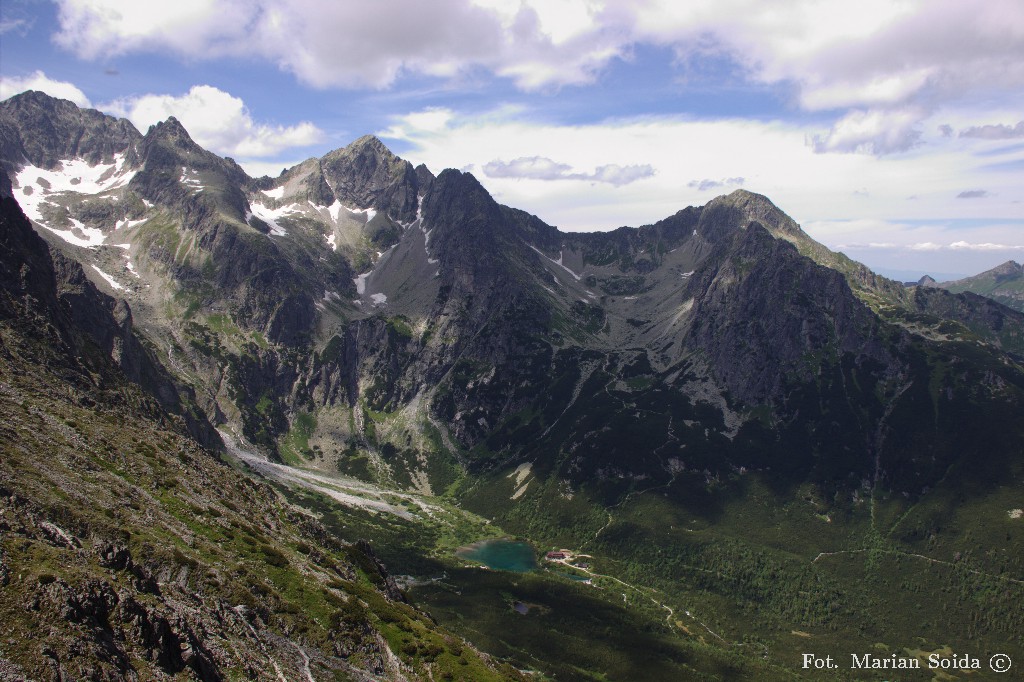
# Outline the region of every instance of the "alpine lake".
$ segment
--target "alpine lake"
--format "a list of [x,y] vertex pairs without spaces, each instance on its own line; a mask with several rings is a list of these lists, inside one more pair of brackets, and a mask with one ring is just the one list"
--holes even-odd
[[534,549],[529,543],[504,539],[492,539],[479,542],[460,548],[456,553],[461,558],[480,563],[491,569],[521,573],[530,572],[538,568]]

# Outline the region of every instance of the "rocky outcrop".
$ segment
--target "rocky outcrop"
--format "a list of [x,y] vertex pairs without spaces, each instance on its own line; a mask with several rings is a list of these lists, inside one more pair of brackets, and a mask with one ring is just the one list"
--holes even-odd
[[[196,230],[216,217],[218,211],[243,221],[247,204],[244,191],[252,182],[242,169],[230,159],[224,159],[201,148],[192,139],[178,120],[170,116],[167,120],[150,127],[139,145],[139,160],[140,170],[133,178],[129,186],[142,197],[154,203],[176,208],[182,216],[184,230]],[[180,180],[185,173],[197,178],[196,183],[211,190],[198,192]]]

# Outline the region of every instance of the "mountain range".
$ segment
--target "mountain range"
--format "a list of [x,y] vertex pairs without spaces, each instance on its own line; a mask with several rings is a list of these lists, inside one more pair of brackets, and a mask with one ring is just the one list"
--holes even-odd
[[[61,611],[60,595],[103,592],[104,555],[86,560],[86,547],[120,547],[132,557],[161,538],[192,569],[174,579],[174,552],[116,583],[138,603],[149,579],[170,587],[150,601],[193,657],[135,672],[223,679],[235,661],[255,657],[347,675],[513,677],[524,667],[558,679],[665,679],[666,674],[723,679],[819,679],[795,663],[808,646],[825,653],[992,650],[1020,654],[1024,452],[1024,314],[961,287],[901,286],[816,242],[766,197],[741,190],[643,226],[598,233],[564,233],[535,216],[497,203],[470,173],[411,166],[371,136],[270,177],[250,178],[235,162],[201,149],[173,117],[141,134],[128,122],[30,91],[0,103],[0,192],[5,198],[4,328],[11,452],[0,478],[21,525],[4,529],[4,562],[38,577],[4,593],[3,608],[36,600],[46,616],[24,619],[27,634]],[[586,553],[603,580],[581,588],[562,576],[482,578],[452,555],[449,544],[504,535]],[[157,635],[130,636],[125,594],[88,616],[100,648],[62,649],[49,659],[85,661],[105,680]],[[338,479],[376,486],[386,512],[341,511],[323,495]],[[580,617],[567,625],[554,619],[583,603],[603,613],[611,594],[616,617],[638,625],[639,639]],[[536,605],[528,633],[520,611],[486,619],[454,593]],[[0,647],[0,659],[42,678],[50,668],[26,634],[23,646]],[[278,594],[238,610],[227,595],[247,590],[237,554]],[[54,490],[78,490],[80,474],[112,514],[85,516]],[[26,450],[55,450],[65,473],[53,484]],[[253,483],[235,469],[274,472],[281,488]],[[240,539],[216,556],[196,548],[223,541],[223,529]],[[182,634],[190,613],[223,614],[235,610]],[[595,663],[585,652],[597,637],[614,653]],[[462,587],[446,593],[428,576],[457,575]],[[112,540],[120,522],[145,538]],[[408,594],[393,586],[394,572],[412,576]],[[197,581],[205,581],[199,603],[182,604]],[[235,657],[212,650],[212,640],[233,642]],[[137,499],[139,509],[120,514],[118,498]],[[70,569],[54,558],[63,551],[84,567]],[[634,661],[637,649],[658,653],[644,666]],[[330,607],[352,615],[324,623]],[[548,652],[537,631],[562,648]]]
[[939,284],[938,286],[955,293],[969,292],[988,297],[1018,311],[1024,310],[1024,270],[1021,265],[1012,260],[1004,263],[992,269],[971,277]]

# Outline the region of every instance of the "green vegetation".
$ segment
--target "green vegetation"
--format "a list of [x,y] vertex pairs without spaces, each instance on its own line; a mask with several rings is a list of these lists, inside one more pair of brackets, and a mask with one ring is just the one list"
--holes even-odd
[[310,413],[300,412],[295,415],[289,431],[279,442],[279,451],[285,463],[292,465],[300,465],[305,461],[313,458],[314,454],[309,445],[309,439],[315,432],[317,425],[316,416]]
[[411,340],[414,336],[414,331],[407,317],[401,316],[387,318],[387,328],[390,333],[405,340]]

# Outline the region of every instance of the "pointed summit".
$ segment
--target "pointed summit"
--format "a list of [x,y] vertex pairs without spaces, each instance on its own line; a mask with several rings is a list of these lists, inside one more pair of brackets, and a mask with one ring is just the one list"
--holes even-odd
[[766,196],[742,189],[737,189],[729,194],[715,199],[712,203],[720,203],[740,211],[745,222],[755,221],[761,223],[774,235],[778,237],[783,236],[807,238],[807,236],[795,221],[780,209]]
[[1024,268],[1015,261],[1010,260],[989,271],[992,274],[998,277],[1010,277],[1021,276],[1024,272]]
[[802,243],[811,241],[795,221],[774,205],[767,197],[746,190],[738,189],[729,194],[716,197],[702,208],[697,229],[697,233],[713,242],[735,230],[755,222],[764,226],[774,237],[792,242],[799,247]]
[[170,141],[179,147],[190,146],[198,147],[180,121],[172,115],[165,120],[149,127],[145,136],[147,140],[152,139],[160,139]]
[[354,152],[360,152],[364,150],[370,150],[380,155],[385,156],[395,157],[388,147],[377,137],[373,135],[365,135],[350,143],[344,150]]
[[376,136],[368,135],[356,140],[346,147],[330,152],[320,160],[323,177],[329,188],[341,202],[363,208],[370,208],[387,213],[390,217],[404,223],[412,222],[416,217],[419,197],[425,190],[419,181],[425,174],[416,172],[410,163],[396,156]]

